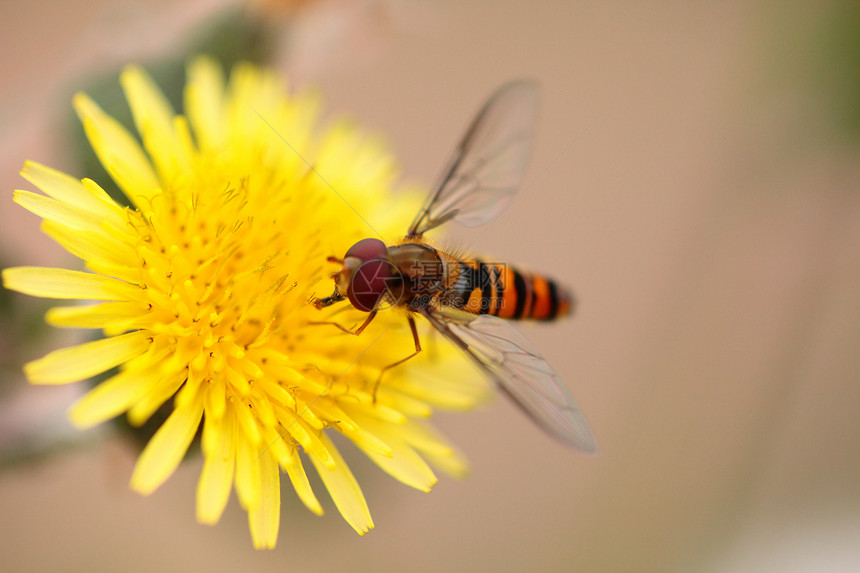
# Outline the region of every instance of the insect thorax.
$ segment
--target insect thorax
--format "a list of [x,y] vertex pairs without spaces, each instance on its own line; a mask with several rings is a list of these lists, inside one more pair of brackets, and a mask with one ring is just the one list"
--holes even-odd
[[403,296],[402,303],[408,306],[425,306],[435,300],[455,283],[459,275],[459,265],[456,260],[443,252],[429,245],[422,243],[405,243],[400,245],[389,247],[388,251],[392,262],[403,278]]

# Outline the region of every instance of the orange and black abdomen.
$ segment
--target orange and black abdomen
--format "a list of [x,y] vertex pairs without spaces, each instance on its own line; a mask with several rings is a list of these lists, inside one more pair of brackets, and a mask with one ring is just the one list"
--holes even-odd
[[572,309],[572,297],[568,291],[550,279],[534,274],[518,271],[503,263],[487,263],[477,260],[472,261],[460,261],[460,274],[449,296],[445,296],[445,303],[475,314],[489,314],[508,319],[552,320],[570,313]]

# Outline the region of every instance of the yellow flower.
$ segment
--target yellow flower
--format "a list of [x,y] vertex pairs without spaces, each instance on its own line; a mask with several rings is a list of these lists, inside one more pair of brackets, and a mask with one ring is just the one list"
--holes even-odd
[[142,143],[82,93],[73,101],[95,152],[133,207],[118,206],[95,181],[77,179],[33,162],[26,163],[21,174],[44,193],[17,190],[14,201],[43,218],[43,230],[67,250],[85,261],[88,271],[30,267],[7,268],[2,274],[5,287],[35,296],[100,302],[53,308],[46,317],[53,326],[102,329],[105,338],[53,352],[24,366],[34,384],[62,384],[83,380],[118,366],[118,372],[88,393],[70,411],[71,421],[84,429],[126,412],[132,425],[141,425],[163,404],[172,398],[174,410],[142,451],[131,479],[131,488],[146,495],[161,485],[179,465],[201,425],[204,463],[197,490],[197,520],[214,524],[221,516],[233,485],[248,516],[254,545],[261,549],[275,546],[280,514],[280,470],[284,471],[304,505],[319,515],[323,510],[309,484],[303,459],[311,462],[345,520],[361,535],[374,526],[360,488],[328,434],[340,432],[391,476],[426,492],[437,482],[430,465],[457,475],[466,469],[460,454],[423,421],[435,407],[469,408],[484,396],[485,386],[475,375],[449,382],[451,369],[463,367],[459,356],[431,340],[426,354],[388,372],[373,400],[374,386],[381,369],[411,352],[412,341],[402,316],[384,311],[360,338],[344,334],[334,327],[308,322],[333,319],[350,326],[364,316],[351,308],[322,313],[309,304],[314,294],[331,290],[329,255],[340,255],[357,240],[378,232],[390,240],[402,232],[416,203],[410,195],[398,200],[392,192],[394,164],[382,145],[345,121],[318,130],[318,100],[310,95],[288,97],[275,74],[247,65],[237,67],[227,82],[214,62],[199,58],[190,64],[184,96],[186,115],[176,115],[147,74],[136,66],[125,69],[121,81]]

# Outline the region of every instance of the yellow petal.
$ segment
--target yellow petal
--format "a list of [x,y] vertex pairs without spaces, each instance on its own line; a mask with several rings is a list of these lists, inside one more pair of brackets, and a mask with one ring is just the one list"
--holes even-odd
[[146,209],[150,208],[150,199],[161,190],[161,184],[148,158],[134,137],[116,120],[103,112],[99,106],[84,94],[79,93],[74,98],[74,106],[83,124],[88,138],[99,159],[113,179],[131,201],[140,208]]
[[315,495],[310,484],[306,473],[303,467],[300,456],[294,448],[289,459],[285,460],[284,467],[298,496],[309,510],[318,515],[323,515],[323,509]]
[[53,351],[44,357],[26,364],[24,368],[28,379],[34,384],[62,384],[82,380],[101,373],[144,353],[151,346],[151,339],[147,333],[138,331],[122,335],[103,339]]
[[[237,423],[236,442],[236,466],[235,485],[241,506],[247,510],[257,507],[261,499],[259,467],[257,459],[261,451],[250,442],[244,432],[240,430]],[[242,404],[236,408],[246,408]]]
[[193,204],[199,200],[199,191],[196,187],[197,181],[196,176],[200,158],[186,117],[182,116],[175,116],[172,123],[175,136],[175,144],[173,148],[173,155],[169,159],[171,167],[166,166],[160,167],[163,181],[167,176],[166,171],[172,168],[172,172],[169,176],[178,199]]
[[176,163],[178,156],[178,140],[173,128],[174,111],[162,92],[143,69],[137,66],[127,66],[120,75],[120,82],[124,90],[138,132],[141,136],[145,148],[161,177],[164,181],[171,181],[181,166]]
[[275,413],[283,429],[282,432],[285,438],[289,435],[293,439],[301,445],[307,453],[329,470],[334,470],[335,466],[335,462],[330,453],[320,439],[321,432],[316,432],[309,428],[307,422],[291,410],[275,407]]
[[111,236],[104,233],[80,228],[75,228],[52,221],[45,221],[42,226],[43,231],[72,254],[90,263],[106,263],[117,268],[133,268],[134,272],[125,273],[129,279],[139,275],[139,267],[130,267],[138,263],[138,257],[136,251],[128,244],[116,241]]
[[458,451],[455,451],[447,455],[439,455],[435,453],[430,453],[422,452],[422,455],[431,466],[455,478],[464,478],[470,474],[470,468],[465,456]]
[[151,371],[130,371],[126,370],[101,383],[88,393],[73,406],[69,413],[70,420],[79,428],[88,428],[110,419],[128,410],[130,406],[154,385],[157,380]]
[[141,304],[134,302],[106,302],[97,304],[60,307],[53,307],[46,313],[46,320],[51,326],[69,328],[108,328],[112,326],[120,325],[126,329],[132,328],[133,323],[142,321],[141,317],[146,317],[146,310]]
[[464,454],[451,444],[437,431],[431,426],[418,420],[411,420],[410,422],[400,427],[399,432],[402,438],[421,454],[432,466],[439,469],[452,476],[461,478],[469,474],[469,466]]
[[75,205],[53,199],[40,194],[28,191],[16,190],[13,194],[13,201],[17,203],[29,211],[48,221],[54,221],[75,229],[85,229],[98,232],[101,228],[101,220],[91,213],[84,211]]
[[[207,416],[215,419],[219,419],[224,415],[227,410],[226,389],[224,381],[218,379],[209,381],[208,386],[204,391],[204,396],[206,407]],[[190,375],[195,373],[195,369],[191,369]]]
[[[443,375],[439,368],[414,368],[397,385],[398,390],[420,400],[429,402],[439,408],[455,410],[470,410],[494,397],[492,389],[482,376],[476,375],[452,377]],[[473,372],[473,366],[464,362],[461,368],[469,373]]]
[[[353,430],[347,430],[342,433],[363,450],[366,452],[372,452],[384,457],[391,458],[393,454],[392,448],[389,444],[365,429],[360,427]],[[390,427],[388,427],[386,433],[390,434]]]
[[132,298],[138,288],[134,285],[96,274],[57,268],[33,267],[15,267],[2,270],[3,285],[8,289],[39,297],[63,299],[119,300]]
[[274,413],[274,409],[267,395],[259,390],[256,386],[252,386],[250,394],[250,400],[254,408],[254,411],[259,422],[262,427],[272,427],[277,426],[278,422]]
[[186,372],[183,368],[182,370],[166,374],[162,374],[154,388],[139,399],[132,407],[129,411],[127,417],[130,424],[134,427],[138,427],[145,423],[170,397],[174,395],[186,379]]
[[150,440],[137,461],[130,483],[131,488],[145,495],[150,494],[168,479],[182,460],[199,427],[203,411],[202,401],[198,400],[190,404],[188,408],[175,410]]
[[366,501],[358,484],[350,470],[329,438],[323,434],[321,439],[335,460],[336,469],[332,471],[326,469],[311,455],[311,459],[339,511],[345,520],[362,536],[374,527]]
[[261,451],[261,455],[270,455],[279,463],[286,463],[290,458],[295,447],[288,439],[283,436],[273,427],[267,427],[263,437],[265,446]]
[[96,186],[95,189],[87,187],[82,181],[33,161],[26,161],[21,171],[22,176],[49,196],[61,202],[75,207],[97,218],[114,218],[122,211],[105,192]]
[[207,414],[203,432],[203,445],[205,458],[197,489],[196,505],[197,519],[200,523],[213,524],[219,520],[227,504],[232,486],[235,466],[235,420],[232,414],[226,415],[216,422],[210,421]]
[[389,442],[393,452],[391,457],[382,456],[373,451],[367,450],[359,446],[368,456],[374,462],[387,473],[399,481],[409,486],[424,492],[430,492],[439,480],[424,459],[411,448],[402,442]]
[[189,121],[201,150],[210,150],[220,148],[226,139],[224,115],[223,109],[224,101],[224,79],[222,70],[214,61],[208,58],[197,58],[189,64],[187,72],[188,80],[185,88],[184,99]]
[[255,447],[259,446],[262,440],[257,420],[250,407],[240,399],[236,399],[235,410],[239,425],[244,434],[251,444]]
[[279,528],[280,506],[280,478],[278,465],[273,456],[264,453],[258,457],[257,465],[259,466],[261,497],[260,504],[249,510],[248,515],[251,534],[254,546],[258,549],[270,549],[275,547]]
[[[103,206],[102,210],[98,212],[108,222],[118,229],[122,229],[125,222],[127,207],[117,204],[100,185],[91,179],[87,178],[83,178],[81,182],[88,193]],[[98,211],[94,208],[93,213]]]
[[398,428],[394,429],[369,417],[362,416],[357,412],[350,413],[361,427],[371,433],[384,434],[391,455],[386,456],[372,448],[366,446],[360,441],[354,442],[373,461],[381,468],[396,479],[407,485],[428,493],[438,481],[433,471],[419,454],[402,439]]
[[282,407],[286,409],[291,409],[295,407],[295,400],[291,394],[281,385],[276,383],[271,382],[265,379],[261,379],[257,384],[258,388],[265,392],[274,405]]
[[425,401],[414,396],[400,392],[400,388],[382,387],[377,391],[377,396],[380,401],[384,401],[388,406],[404,414],[409,417],[430,418],[434,411],[433,407]]

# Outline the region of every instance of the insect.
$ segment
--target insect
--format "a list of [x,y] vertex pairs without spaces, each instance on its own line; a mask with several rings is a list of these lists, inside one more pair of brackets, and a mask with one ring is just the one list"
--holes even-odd
[[483,106],[462,137],[436,185],[411,224],[402,242],[388,246],[378,238],[365,238],[349,248],[342,260],[331,256],[328,260],[342,266],[332,277],[336,286],[333,295],[313,301],[319,310],[346,299],[356,308],[369,314],[355,331],[328,321],[347,333],[359,335],[382,309],[393,307],[405,309],[416,351],[382,370],[396,366],[422,352],[414,316],[421,315],[442,335],[464,351],[490,379],[548,434],[577,449],[596,452],[596,443],[582,413],[554,370],[509,320],[526,319],[551,320],[570,313],[573,301],[570,293],[548,278],[518,271],[503,264],[461,259],[429,244],[423,237],[426,232],[452,220],[467,226],[487,225],[510,205],[522,181],[532,143],[538,107],[538,88],[532,82],[513,82],[500,87]]

